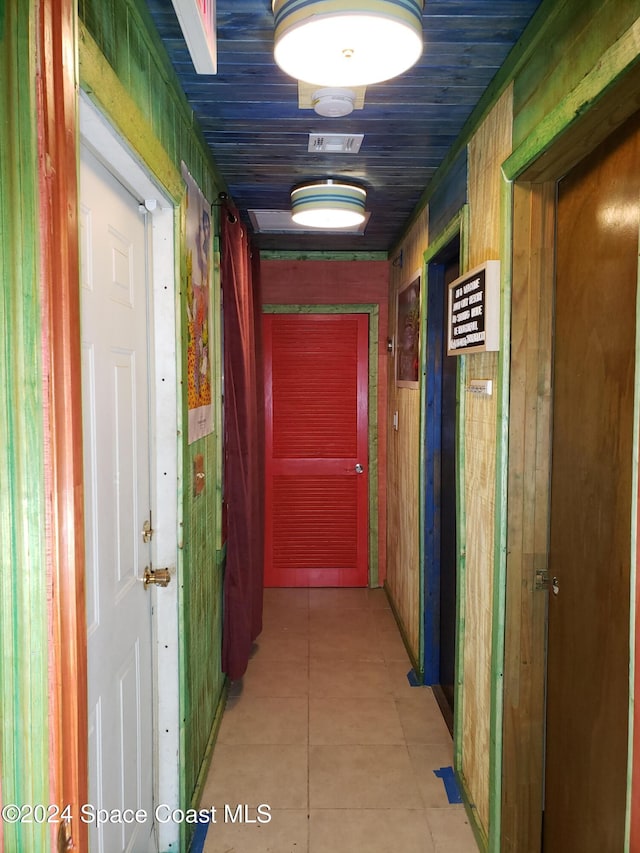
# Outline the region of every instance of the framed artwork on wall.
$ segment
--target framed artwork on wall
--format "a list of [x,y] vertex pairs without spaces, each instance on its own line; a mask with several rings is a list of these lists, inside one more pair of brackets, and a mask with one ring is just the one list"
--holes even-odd
[[182,173],[187,187],[186,202],[186,212],[183,237],[185,248],[187,342],[187,384],[188,440],[189,444],[213,432],[212,377],[210,351],[211,341],[210,292],[212,265],[212,250],[210,206],[183,162]]
[[419,388],[419,368],[420,364],[419,347],[420,315],[420,292],[421,280],[420,273],[416,272],[399,290],[397,295],[395,344],[396,382],[397,386],[415,389]]

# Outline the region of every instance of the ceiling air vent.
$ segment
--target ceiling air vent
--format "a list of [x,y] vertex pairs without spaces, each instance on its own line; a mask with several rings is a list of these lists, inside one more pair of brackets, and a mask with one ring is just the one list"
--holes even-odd
[[328,134],[310,133],[309,138],[308,151],[318,153],[336,153],[355,154],[359,152],[365,134]]

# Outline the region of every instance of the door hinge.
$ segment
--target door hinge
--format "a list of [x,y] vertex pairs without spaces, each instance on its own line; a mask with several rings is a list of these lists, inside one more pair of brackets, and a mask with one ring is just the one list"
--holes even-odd
[[60,823],[57,838],[57,849],[56,853],[67,853],[75,848],[71,830],[71,822],[69,818],[64,818]]

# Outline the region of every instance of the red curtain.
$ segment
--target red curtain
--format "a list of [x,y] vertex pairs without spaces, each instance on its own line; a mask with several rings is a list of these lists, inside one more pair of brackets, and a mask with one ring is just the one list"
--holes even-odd
[[259,258],[257,252],[252,255],[245,227],[230,211],[222,210],[222,281],[224,337],[224,408],[225,434],[224,498],[226,514],[226,562],[224,590],[222,669],[232,681],[238,679],[245,673],[253,642],[262,630],[264,534],[264,410],[261,332],[261,305],[259,281]]

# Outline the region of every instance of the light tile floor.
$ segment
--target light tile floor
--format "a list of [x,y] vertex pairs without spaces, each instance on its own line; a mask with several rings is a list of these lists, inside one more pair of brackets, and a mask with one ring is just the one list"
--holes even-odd
[[[442,780],[433,771],[452,765],[452,742],[430,688],[410,686],[407,679],[410,664],[383,590],[269,589],[265,593],[263,629],[243,680],[232,684],[200,807],[216,806],[216,823],[209,826],[203,853],[478,853],[463,805],[449,805]],[[235,815],[237,805],[248,806],[246,813],[255,823],[224,820],[225,804]],[[270,822],[261,823],[256,809],[261,803],[270,806]]]

